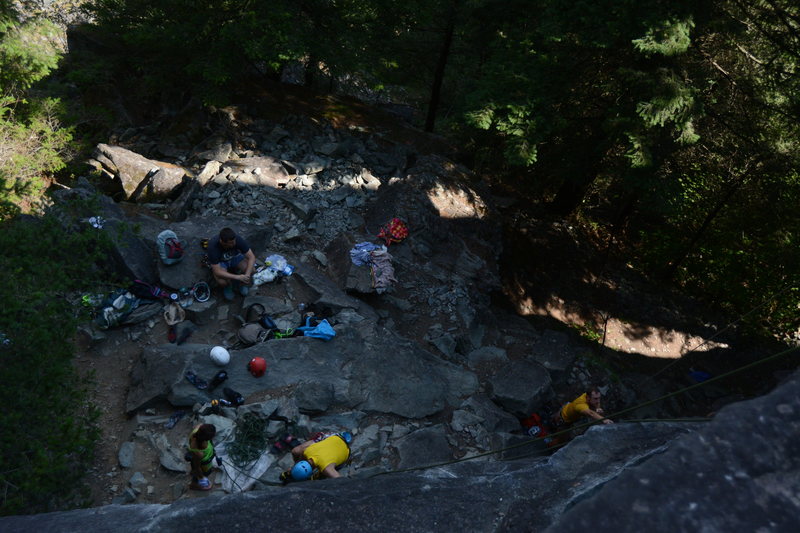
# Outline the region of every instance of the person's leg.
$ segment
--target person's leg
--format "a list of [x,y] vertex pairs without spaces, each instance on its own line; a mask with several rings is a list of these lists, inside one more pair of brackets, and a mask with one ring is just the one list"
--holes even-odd
[[[214,269],[212,267],[212,275],[218,287],[226,287],[231,284],[231,280],[227,278],[221,277],[216,274]],[[220,261],[219,266],[222,270],[230,272],[230,261]]]
[[[243,274],[246,272],[247,262],[243,254],[238,254],[229,261],[229,272],[237,274]],[[247,285],[237,281],[233,283],[233,287],[239,291],[242,296],[246,296],[249,290]]]

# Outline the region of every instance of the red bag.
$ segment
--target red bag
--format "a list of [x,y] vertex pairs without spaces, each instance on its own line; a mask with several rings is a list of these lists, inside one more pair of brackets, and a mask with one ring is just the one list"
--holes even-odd
[[521,421],[521,424],[526,428],[528,436],[537,437],[544,437],[548,435],[548,432],[539,414],[537,413],[533,413]]
[[409,231],[406,223],[399,218],[395,217],[388,223],[381,228],[377,237],[383,239],[388,247],[393,242],[400,242],[408,237]]

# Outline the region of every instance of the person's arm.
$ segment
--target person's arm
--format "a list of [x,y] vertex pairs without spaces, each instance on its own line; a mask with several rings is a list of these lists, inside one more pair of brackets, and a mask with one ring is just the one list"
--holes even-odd
[[244,274],[247,278],[246,280],[242,280],[246,283],[250,283],[250,279],[253,273],[256,259],[251,247],[245,254],[246,267],[245,268]]
[[303,453],[310,445],[314,443],[314,440],[309,440],[300,445],[294,447],[291,451],[294,461],[298,462],[304,459]]
[[323,474],[326,476],[330,478],[337,478],[341,477],[341,475],[336,469],[336,465],[335,463],[331,463],[323,469]]
[[603,417],[598,411],[602,412],[602,409],[598,408],[598,410],[596,411],[589,409],[584,410],[583,413],[585,416],[590,417],[596,420],[601,420],[605,424],[611,424],[614,422],[611,420]]
[[[211,265],[213,275],[218,278],[222,278],[227,279],[238,281],[244,281],[246,275],[242,274],[234,274],[221,267],[219,264]],[[249,283],[249,277],[248,280]]]

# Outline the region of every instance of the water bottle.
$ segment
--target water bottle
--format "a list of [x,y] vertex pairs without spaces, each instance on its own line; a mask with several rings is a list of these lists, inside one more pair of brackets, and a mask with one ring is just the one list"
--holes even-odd
[[303,314],[306,309],[306,304],[304,303],[300,303],[298,306],[298,310],[301,315],[303,315]]

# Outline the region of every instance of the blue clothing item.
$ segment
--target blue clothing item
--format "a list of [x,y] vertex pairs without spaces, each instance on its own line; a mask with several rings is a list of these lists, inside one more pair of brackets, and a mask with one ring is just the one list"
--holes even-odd
[[220,265],[221,267],[229,270],[237,266],[244,258],[244,256],[251,248],[248,242],[240,236],[236,235],[234,247],[230,249],[223,249],[218,238],[209,240],[207,251],[208,260],[210,265]]
[[370,252],[381,247],[371,242],[366,241],[356,244],[350,251],[351,261],[357,266],[362,266],[370,264],[372,262],[372,258]]

